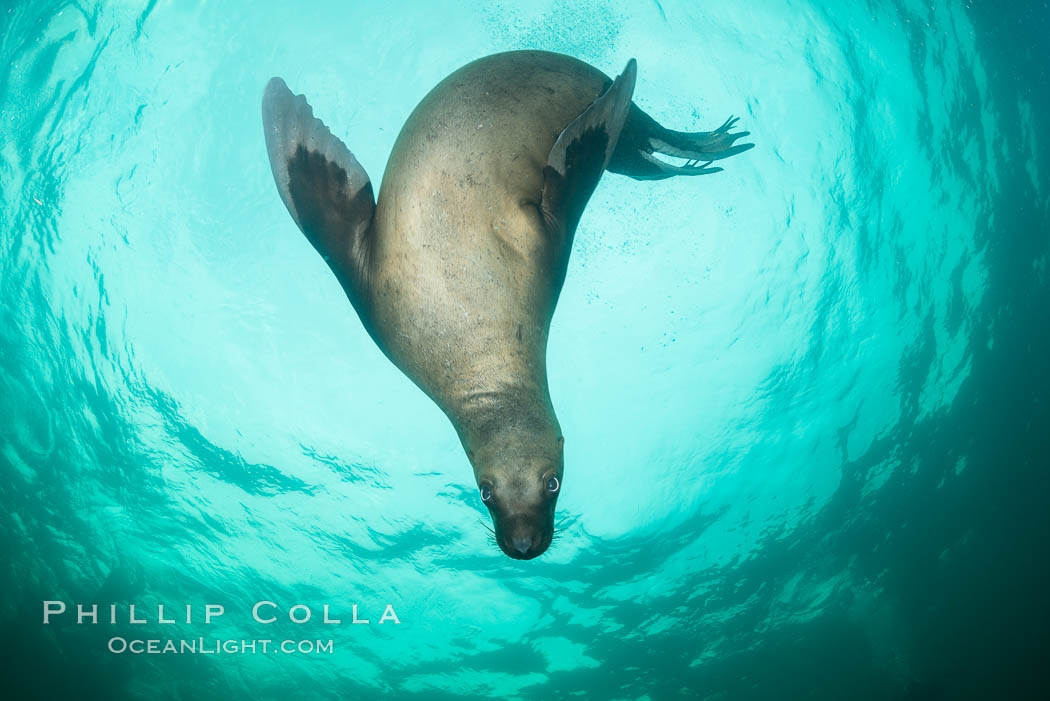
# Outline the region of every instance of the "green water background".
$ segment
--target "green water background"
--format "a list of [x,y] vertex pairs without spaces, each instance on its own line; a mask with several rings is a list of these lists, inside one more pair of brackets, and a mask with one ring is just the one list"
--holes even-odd
[[[1037,698],[1048,686],[1048,317],[1050,30],[1045,3],[801,2],[261,3],[150,2],[0,3],[0,658],[13,698],[270,698],[945,699]],[[646,184],[607,175],[583,217],[548,349],[552,394],[567,440],[562,539],[542,559],[519,564],[490,544],[469,467],[447,419],[375,348],[318,256],[304,242],[276,197],[262,140],[258,101],[267,78],[280,74],[349,145],[377,184],[400,126],[419,99],[448,72],[481,55],[517,47],[565,51],[614,74],[633,56],[639,61],[638,103],[670,128],[711,129],[735,112],[758,146],[715,176]],[[112,656],[105,642],[113,635],[334,638],[332,656]],[[225,604],[229,614],[216,626],[41,626],[41,601]],[[254,625],[245,614],[258,599],[340,608],[393,602],[402,626]]]

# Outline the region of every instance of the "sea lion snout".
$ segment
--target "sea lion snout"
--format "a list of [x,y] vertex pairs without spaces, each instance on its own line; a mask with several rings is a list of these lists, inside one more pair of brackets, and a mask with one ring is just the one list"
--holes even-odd
[[534,517],[520,516],[511,520],[507,527],[501,530],[503,534],[497,533],[497,542],[504,553],[515,559],[531,559],[538,556],[547,550],[552,539],[553,531],[553,523],[549,524],[537,521]]

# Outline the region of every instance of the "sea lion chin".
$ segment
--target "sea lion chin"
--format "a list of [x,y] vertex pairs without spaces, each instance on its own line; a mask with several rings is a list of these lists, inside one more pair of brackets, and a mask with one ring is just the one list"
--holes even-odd
[[[446,77],[419,103],[397,137],[376,202],[370,178],[348,148],[314,115],[304,96],[294,96],[280,78],[271,79],[262,98],[263,124],[270,164],[280,196],[296,224],[332,270],[369,333],[385,354],[443,410],[454,426],[473,467],[479,493],[492,518],[497,545],[513,559],[531,559],[545,552],[554,537],[554,514],[563,476],[563,437],[549,395],[545,357],[551,319],[564,281],[574,235],[588,200],[605,170],[642,180],[719,172],[711,163],[749,149],[753,144],[733,144],[748,132],[731,132],[732,118],[713,132],[677,132],[664,128],[632,102],[637,67],[633,58],[615,80],[578,59],[548,52],[518,50],[478,59]],[[656,154],[684,160],[675,166]]]

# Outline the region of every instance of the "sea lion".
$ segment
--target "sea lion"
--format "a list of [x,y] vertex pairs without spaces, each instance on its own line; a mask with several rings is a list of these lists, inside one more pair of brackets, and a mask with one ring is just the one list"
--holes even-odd
[[[633,58],[615,81],[588,64],[568,56],[540,51],[517,51],[488,56],[460,68],[438,84],[415,108],[396,140],[376,202],[370,180],[351,152],[313,113],[304,96],[294,96],[279,77],[269,81],[262,106],[266,146],[278,191],[292,218],[334,272],[369,334],[391,360],[449,416],[471,463],[484,505],[490,510],[497,545],[511,558],[530,559],[544,552],[552,541],[555,505],[563,481],[563,436],[549,396],[545,358],[550,323],[565,276],[574,233],[588,200],[605,169],[641,180],[719,172],[711,163],[746,150],[753,144],[733,144],[749,132],[729,132],[736,120],[731,118],[713,132],[682,133],[666,129],[632,103],[637,68]],[[653,155],[658,153],[687,160],[676,166]]]

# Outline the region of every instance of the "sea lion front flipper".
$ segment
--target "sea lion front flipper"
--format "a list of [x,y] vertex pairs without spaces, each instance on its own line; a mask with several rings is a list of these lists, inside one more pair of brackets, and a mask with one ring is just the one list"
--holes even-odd
[[367,325],[363,288],[368,282],[371,232],[375,203],[371,181],[360,164],[342,141],[333,136],[321,120],[317,119],[303,95],[294,96],[282,79],[273,77],[267,85],[261,102],[265,138],[272,172],[281,197],[289,212],[303,233],[328,264],[342,284],[355,308]]
[[588,201],[613,154],[630,107],[637,71],[635,59],[630,59],[621,74],[603,94],[561,132],[548,157],[548,163],[543,169],[544,180],[540,209],[549,231],[571,238]]

